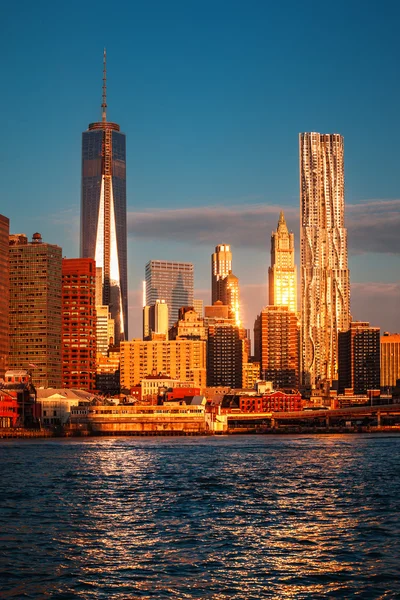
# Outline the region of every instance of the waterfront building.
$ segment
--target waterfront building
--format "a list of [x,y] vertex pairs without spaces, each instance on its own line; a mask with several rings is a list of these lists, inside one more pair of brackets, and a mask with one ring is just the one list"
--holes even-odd
[[206,384],[206,342],[201,340],[180,339],[164,341],[159,340],[145,341],[135,339],[121,344],[121,387],[128,389],[137,385],[147,376],[156,373],[166,373],[173,379],[190,383],[195,387],[204,388]]
[[201,317],[202,318],[204,314],[204,305],[203,300],[199,299],[194,299],[193,302],[193,306],[194,310],[198,313],[199,317]]
[[43,242],[40,233],[35,233],[30,243],[24,234],[9,235],[10,282],[10,346],[9,369],[32,369],[32,382],[37,387],[60,387],[62,382],[61,346],[62,272],[62,250],[59,246]]
[[81,200],[81,257],[95,259],[97,268],[101,268],[102,288],[102,300],[98,305],[107,305],[115,324],[115,343],[128,338],[127,241],[126,210],[126,139],[118,124],[107,121],[106,84],[106,66],[104,53],[102,116],[101,121],[89,124],[89,129],[82,134],[82,177]]
[[168,328],[172,327],[178,317],[179,308],[183,306],[193,306],[194,282],[194,268],[192,263],[157,260],[151,260],[146,264],[145,271],[145,306],[150,306],[155,305],[158,299],[163,299],[168,307]]
[[301,371],[303,384],[315,387],[324,383],[328,386],[338,379],[338,331],[348,331],[350,322],[350,286],[347,253],[347,232],[344,221],[344,148],[343,137],[338,134],[313,133],[301,133],[299,137],[300,155],[301,287]]
[[350,323],[350,329],[346,332],[339,332],[338,342],[339,346],[338,361],[339,359],[339,381],[338,390],[339,394],[344,394],[346,389],[352,390],[355,395],[366,394],[368,390],[380,390],[380,328],[376,327],[370,327],[369,322],[364,322],[354,321]]
[[10,291],[9,268],[9,219],[0,214],[0,379],[4,377],[5,372],[8,367],[8,361],[10,348],[9,329],[9,305]]
[[400,333],[391,334],[386,331],[380,340],[381,370],[381,377],[380,384],[383,390],[396,387],[397,382],[400,378]]
[[255,320],[254,329],[254,352],[255,360],[260,363],[260,371],[262,379],[273,382],[275,388],[298,387],[298,367],[299,363],[298,348],[298,326],[296,314],[289,311],[288,306],[266,306]]
[[297,313],[297,276],[295,260],[294,234],[288,230],[283,211],[281,211],[276,232],[273,232],[271,238],[271,265],[268,272],[269,276],[269,305],[280,306],[287,306],[290,312]]
[[143,401],[147,401],[156,402],[160,397],[163,401],[167,399],[167,390],[182,389],[182,394],[177,393],[172,395],[178,399],[182,399],[186,393],[183,392],[194,389],[198,391],[196,393],[200,393],[199,388],[194,388],[187,382],[183,382],[172,378],[168,375],[160,373],[156,375],[149,375],[142,379],[141,384],[141,397]]
[[96,330],[96,269],[95,260],[88,258],[69,259],[65,258],[62,261],[62,381],[64,387],[91,390],[95,390],[96,356],[97,347]]
[[19,404],[16,398],[15,398],[7,392],[0,389],[0,429],[5,428],[15,427],[17,423],[19,407]]
[[278,412],[301,411],[303,407],[303,401],[300,393],[295,389],[286,389],[284,390],[276,390],[262,396],[242,396],[239,400],[239,407],[241,411],[246,413],[251,412]]
[[223,293],[221,287],[221,283],[228,275],[232,269],[232,255],[230,245],[224,244],[216,245],[215,251],[212,255],[211,260],[211,269],[212,277],[211,275],[212,298],[211,300],[213,305],[216,301],[221,301],[225,304],[222,297]]

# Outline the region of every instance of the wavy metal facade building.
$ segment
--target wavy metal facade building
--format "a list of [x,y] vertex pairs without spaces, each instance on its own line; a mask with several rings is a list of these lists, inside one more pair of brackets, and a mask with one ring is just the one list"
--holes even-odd
[[338,331],[348,331],[350,320],[350,285],[347,250],[347,232],[344,221],[344,138],[338,134],[322,134],[313,132],[299,134],[300,156],[300,222],[301,244],[301,366],[303,383],[314,387],[323,382],[332,382],[338,379]]

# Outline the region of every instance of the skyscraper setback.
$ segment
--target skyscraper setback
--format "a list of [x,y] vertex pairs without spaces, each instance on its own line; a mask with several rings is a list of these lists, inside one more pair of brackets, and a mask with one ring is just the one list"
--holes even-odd
[[211,259],[212,275],[212,304],[219,300],[223,301],[221,296],[223,295],[222,284],[223,280],[228,276],[232,269],[232,255],[229,244],[217,245]]
[[276,232],[273,232],[271,238],[271,265],[268,270],[269,278],[269,306],[287,306],[290,312],[297,313],[297,277],[295,261],[294,234],[288,230],[283,211],[281,211]]
[[89,129],[82,134],[82,178],[81,201],[81,257],[95,259],[97,267],[102,267],[103,297],[103,305],[109,306],[111,315],[115,322],[116,342],[127,339],[128,320],[127,285],[127,238],[126,215],[126,140],[118,124],[107,121],[106,84],[106,55],[104,50],[103,76],[102,121],[89,124]]
[[320,382],[338,380],[338,332],[349,330],[349,316],[350,288],[347,254],[347,231],[344,225],[344,150],[343,137],[338,134],[322,134],[314,133],[301,133],[299,137],[300,155],[300,206],[301,252],[301,354],[303,383],[314,386]]

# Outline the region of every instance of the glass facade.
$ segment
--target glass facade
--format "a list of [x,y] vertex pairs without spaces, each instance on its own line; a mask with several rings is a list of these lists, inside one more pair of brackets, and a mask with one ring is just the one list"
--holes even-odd
[[109,306],[111,315],[115,322],[117,342],[128,337],[127,271],[127,238],[126,215],[126,136],[119,131],[119,126],[109,122],[90,123],[89,129],[82,134],[82,177],[81,200],[81,257],[96,259],[96,267],[102,267],[103,287],[102,303]]
[[192,263],[153,260],[148,262],[145,269],[146,291],[146,305],[151,306],[155,304],[157,300],[164,300],[168,306],[168,312],[169,316],[168,321],[170,328],[178,320],[179,314],[179,308],[186,306],[193,306],[194,282],[194,268]]

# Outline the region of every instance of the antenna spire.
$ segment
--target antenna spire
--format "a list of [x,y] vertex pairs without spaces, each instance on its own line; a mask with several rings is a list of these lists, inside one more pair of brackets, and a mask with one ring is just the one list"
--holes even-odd
[[106,114],[107,105],[106,100],[106,93],[107,89],[106,80],[106,50],[104,47],[103,58],[103,76],[102,97],[102,122],[106,122],[107,119]]

